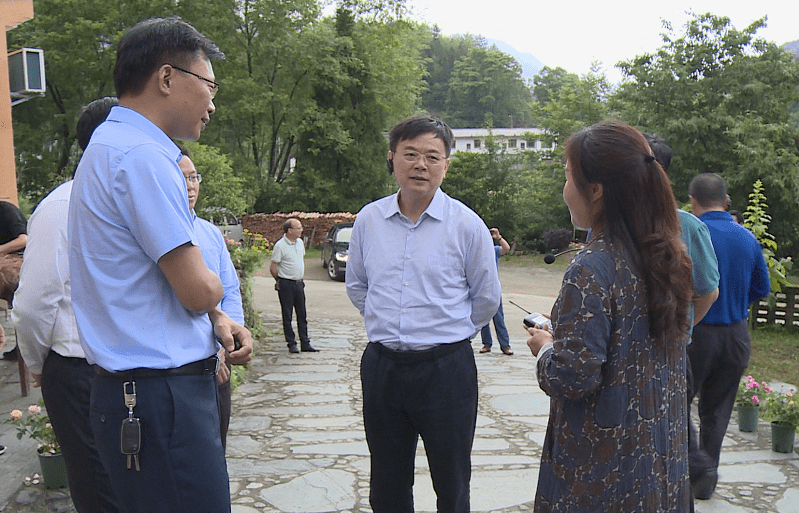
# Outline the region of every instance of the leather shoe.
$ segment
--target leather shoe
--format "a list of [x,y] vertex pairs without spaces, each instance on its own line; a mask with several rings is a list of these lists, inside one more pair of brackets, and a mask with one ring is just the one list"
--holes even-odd
[[306,344],[301,346],[301,351],[304,352],[319,352],[319,350],[314,348],[309,344]]
[[17,361],[18,355],[18,348],[16,345],[14,348],[4,353],[3,352],[2,358],[7,361],[11,361],[12,362]]
[[711,468],[706,470],[690,481],[691,482],[694,498],[700,500],[707,500],[711,498],[715,489],[718,479],[718,474],[717,469]]
[[502,352],[506,355],[512,355],[514,354],[510,346],[506,346],[501,348]]
[[290,353],[299,353],[300,351],[296,344],[290,344],[288,347]]
[[479,353],[487,353],[491,351],[491,348],[487,346],[483,346],[479,351]]

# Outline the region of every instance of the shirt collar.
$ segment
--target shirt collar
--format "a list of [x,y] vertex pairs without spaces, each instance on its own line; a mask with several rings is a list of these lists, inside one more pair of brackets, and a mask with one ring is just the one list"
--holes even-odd
[[[437,188],[433,198],[428,206],[422,214],[419,219],[421,219],[426,215],[435,219],[442,220],[444,216],[444,207],[445,200],[443,191],[439,188]],[[392,199],[388,204],[384,212],[384,216],[386,219],[391,217],[396,214],[401,214],[401,212],[398,201],[399,193],[395,193]]]
[[732,216],[728,212],[724,211],[712,210],[713,211],[708,211],[699,216],[700,220],[708,219],[713,220],[724,220],[733,221]]
[[112,121],[125,123],[133,126],[147,135],[165,148],[169,154],[173,154],[176,163],[181,159],[181,152],[178,146],[160,128],[147,118],[135,110],[117,105],[110,110],[107,121]]

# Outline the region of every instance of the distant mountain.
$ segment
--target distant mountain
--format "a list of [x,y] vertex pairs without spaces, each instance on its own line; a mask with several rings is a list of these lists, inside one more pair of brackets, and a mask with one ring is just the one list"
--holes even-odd
[[799,59],[799,40],[791,42],[789,42],[785,43],[782,47],[788,50],[793,52],[796,56],[795,59]]
[[545,65],[533,55],[528,53],[523,53],[519,51],[502,41],[493,39],[485,38],[486,42],[488,46],[494,45],[501,51],[514,57],[523,67],[523,72],[522,74],[525,79],[532,79]]

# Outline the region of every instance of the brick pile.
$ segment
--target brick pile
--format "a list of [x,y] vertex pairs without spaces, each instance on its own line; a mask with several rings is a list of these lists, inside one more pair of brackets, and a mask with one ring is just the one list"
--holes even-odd
[[308,246],[320,246],[322,240],[332,226],[339,222],[354,222],[356,215],[349,213],[334,213],[300,212],[282,213],[278,212],[273,214],[253,214],[242,217],[242,223],[244,228],[251,232],[260,234],[271,243],[277,242],[283,235],[283,223],[289,218],[298,218],[304,226],[303,238]]

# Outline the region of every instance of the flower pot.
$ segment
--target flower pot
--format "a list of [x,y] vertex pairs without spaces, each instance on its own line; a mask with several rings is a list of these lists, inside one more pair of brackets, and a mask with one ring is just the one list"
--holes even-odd
[[745,407],[739,406],[737,410],[739,430],[742,432],[757,432],[758,428],[759,406],[754,405]]
[[772,451],[783,453],[793,453],[796,426],[790,425],[781,425],[775,421],[771,423],[772,447]]
[[64,488],[68,486],[67,475],[63,454],[49,455],[38,454],[44,484],[46,488],[53,489]]

